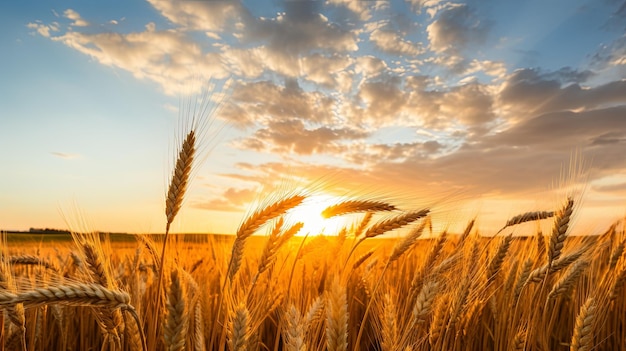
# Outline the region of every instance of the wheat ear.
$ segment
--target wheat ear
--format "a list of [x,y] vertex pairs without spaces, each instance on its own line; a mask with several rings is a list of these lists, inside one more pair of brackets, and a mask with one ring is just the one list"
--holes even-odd
[[242,303],[237,306],[234,311],[228,332],[229,336],[229,347],[231,351],[242,351],[246,350],[248,342],[249,334],[249,313],[245,305]]
[[241,261],[246,240],[260,227],[272,219],[282,215],[289,210],[301,204],[305,197],[301,195],[294,195],[276,202],[265,207],[249,216],[240,226],[237,231],[235,241],[233,245],[228,271],[228,278],[231,280],[240,268]]
[[382,351],[392,351],[397,349],[398,341],[398,328],[396,320],[396,313],[397,315],[396,307],[390,294],[385,294],[383,299],[382,328],[382,340],[381,345]]
[[71,306],[98,306],[115,308],[128,307],[130,302],[130,296],[126,292],[108,289],[100,285],[91,283],[73,283],[63,285],[51,286],[43,288],[37,288],[16,294],[4,291],[0,291],[0,304],[4,309],[7,306],[23,303],[25,307],[35,307],[50,304],[61,304]]
[[568,198],[567,202],[563,208],[556,213],[548,250],[548,263],[551,264],[560,257],[566,236],[573,209],[574,202],[572,198]]
[[46,260],[32,255],[20,255],[18,256],[10,256],[8,262],[12,265],[35,265],[40,266],[55,272],[58,272],[58,268],[56,268],[53,264]]
[[183,199],[188,186],[192,165],[196,150],[196,137],[195,130],[192,129],[187,135],[180,150],[170,182],[166,200],[165,212],[166,216],[166,233],[169,232],[170,226],[182,205]]
[[346,292],[341,286],[338,278],[334,278],[330,289],[327,293],[326,300],[327,313],[326,326],[326,331],[327,347],[329,351],[346,351],[348,346],[347,344],[348,328],[348,310]]
[[570,348],[571,351],[588,351],[592,349],[593,345],[593,327],[597,314],[597,305],[596,301],[593,297],[589,297],[581,307],[575,323],[574,333],[572,337]]
[[383,220],[373,225],[365,232],[365,236],[361,240],[368,238],[372,238],[383,234],[390,231],[400,228],[428,215],[430,209],[423,209],[423,210],[405,213],[389,219]]
[[286,351],[306,351],[306,345],[304,341],[304,335],[305,331],[301,315],[297,308],[292,304],[290,304],[285,315],[285,324],[284,328],[285,342],[285,347]]
[[382,201],[360,200],[348,200],[328,207],[322,211],[321,215],[325,218],[329,218],[346,214],[361,212],[373,212],[392,211],[396,209],[395,206]]
[[402,239],[399,243],[394,246],[392,253],[389,259],[390,263],[398,259],[413,245],[422,234],[428,220],[428,217],[419,227],[412,231]]
[[186,339],[189,319],[187,308],[185,302],[185,289],[178,269],[173,269],[170,275],[170,285],[167,294],[166,306],[167,310],[167,315],[166,322],[164,326],[164,334],[166,345],[168,351],[181,351],[185,349]]
[[324,308],[324,300],[319,295],[311,304],[308,309],[306,314],[304,317],[304,324],[305,330],[309,330],[315,322],[321,319],[323,314]]
[[527,222],[546,219],[554,216],[555,213],[552,211],[533,211],[517,215],[509,219],[505,224],[498,232],[498,233],[508,227]]
[[562,276],[559,279],[554,285],[549,294],[547,299],[553,299],[560,295],[564,295],[568,293],[573,287],[575,282],[581,275],[589,264],[588,262],[583,260],[579,260]]
[[417,297],[413,308],[411,326],[413,326],[416,324],[425,322],[425,318],[428,314],[432,308],[433,302],[439,290],[439,286],[438,282],[433,279],[428,281],[424,284]]
[[492,283],[495,279],[498,272],[499,272],[506,255],[509,249],[510,245],[512,241],[512,235],[509,235],[503,239],[498,247],[496,253],[489,263],[487,270],[487,284]]

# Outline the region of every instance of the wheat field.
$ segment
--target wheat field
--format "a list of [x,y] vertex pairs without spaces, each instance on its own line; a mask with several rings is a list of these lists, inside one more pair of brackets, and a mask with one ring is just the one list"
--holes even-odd
[[[165,203],[165,236],[134,235],[132,241],[111,241],[107,235],[81,230],[72,233],[73,244],[61,249],[50,243],[3,243],[0,271],[0,304],[4,310],[0,344],[6,350],[434,350],[626,350],[626,301],[623,288],[626,274],[624,223],[616,221],[603,236],[570,235],[570,223],[578,201],[567,197],[555,209],[524,213],[503,221],[503,228],[493,237],[480,236],[471,220],[463,233],[434,232],[430,208],[400,210],[391,202],[361,198],[340,201],[323,210],[324,217],[357,216],[356,223],[330,235],[301,236],[302,223],[285,220],[285,213],[301,205],[308,194],[295,192],[272,197],[248,213],[233,236],[190,236],[170,234],[170,227],[182,206],[197,148],[196,134],[193,128],[184,139],[177,156]],[[512,228],[530,222],[551,223],[551,230],[512,235]],[[390,240],[386,234],[401,228],[406,234]]]

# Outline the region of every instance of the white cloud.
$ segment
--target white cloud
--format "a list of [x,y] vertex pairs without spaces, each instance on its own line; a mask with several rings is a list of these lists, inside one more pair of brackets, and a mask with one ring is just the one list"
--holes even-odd
[[82,18],[81,17],[77,12],[71,9],[68,9],[64,11],[64,17],[65,17],[73,21],[70,26],[83,27],[88,26],[90,22],[88,22]]

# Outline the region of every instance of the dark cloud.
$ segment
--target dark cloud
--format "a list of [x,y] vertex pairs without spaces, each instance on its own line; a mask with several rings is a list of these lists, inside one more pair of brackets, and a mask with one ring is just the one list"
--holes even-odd
[[626,106],[615,107],[579,112],[566,111],[543,114],[520,123],[488,139],[485,143],[489,145],[508,145],[514,147],[524,147],[531,146],[538,149],[565,149],[577,146],[584,147],[603,144],[612,144],[607,142],[603,143],[597,141],[620,140],[626,133]]
[[431,49],[436,52],[458,53],[470,45],[481,45],[485,43],[492,25],[488,20],[479,17],[472,8],[465,4],[454,4],[454,6],[449,6],[439,12],[437,17],[427,28],[428,35]]
[[[591,74],[585,72],[579,72],[569,69],[544,74],[534,69],[522,69],[516,71],[508,77],[499,96],[501,103],[522,115],[515,116],[514,118],[521,118],[527,116],[531,116],[542,113],[567,110],[574,110],[582,108],[589,109],[595,108],[600,106],[626,102],[626,80],[616,81],[593,87],[582,86],[577,82],[586,80]],[[572,81],[577,81],[568,85],[563,84]]]

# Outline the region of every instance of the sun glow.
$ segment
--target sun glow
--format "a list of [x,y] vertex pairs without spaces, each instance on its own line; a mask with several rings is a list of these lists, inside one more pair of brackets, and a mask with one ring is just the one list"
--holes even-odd
[[344,227],[349,223],[345,217],[335,217],[327,219],[321,215],[322,211],[329,206],[339,203],[340,199],[336,197],[328,195],[313,195],[306,198],[301,205],[289,211],[286,217],[287,221],[291,223],[302,222],[305,226],[300,230],[299,235],[308,235],[312,236],[319,235],[335,235]]

